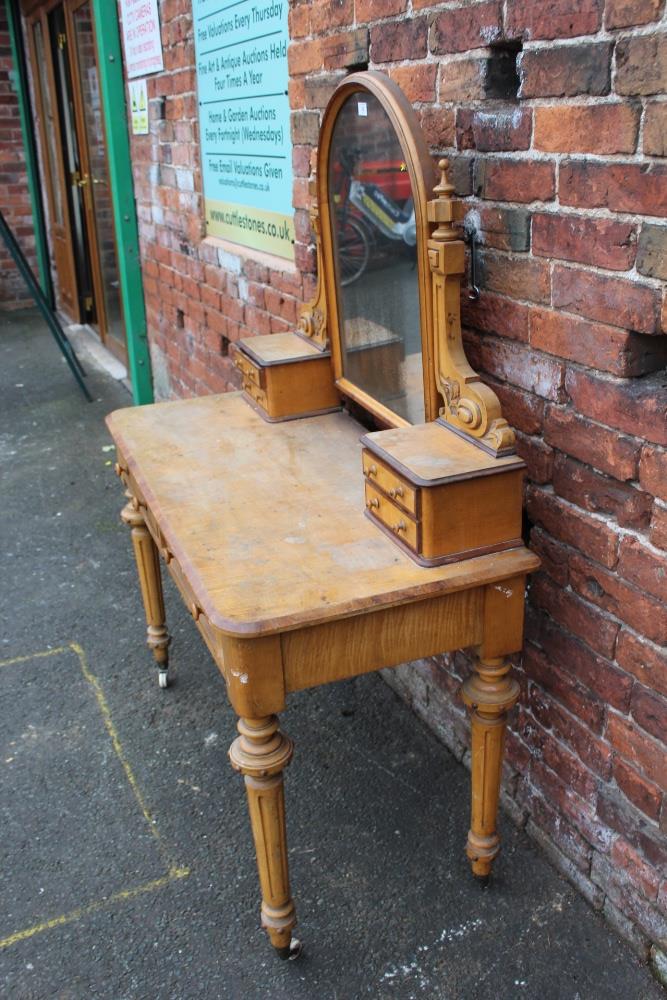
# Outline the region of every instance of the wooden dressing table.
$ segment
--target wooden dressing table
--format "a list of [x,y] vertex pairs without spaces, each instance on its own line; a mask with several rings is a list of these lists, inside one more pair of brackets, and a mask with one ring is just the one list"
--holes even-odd
[[[472,716],[472,820],[466,849],[476,876],[487,877],[499,848],[496,823],[505,723],[519,692],[506,658],[522,647],[525,577],[539,562],[494,516],[493,483],[502,484],[508,465],[520,477],[520,462],[511,456],[511,432],[459,348],[458,298],[462,256],[451,224],[445,242],[428,233],[428,213],[441,228],[451,220],[451,191],[443,175],[435,209],[425,196],[431,165],[409,106],[396,87],[380,75],[364,73],[346,78],[323,117],[314,226],[318,239],[319,289],[292,339],[252,338],[237,356],[245,391],[116,411],[107,420],[117,447],[117,470],[130,498],[122,516],[131,529],[148,626],[148,641],[166,687],[169,643],[160,580],[160,556],[171,574],[226,683],[230,701],[239,718],[239,735],[230,748],[231,765],[244,775],[262,893],[262,923],[281,957],[293,957],[300,948],[291,934],[297,919],[288,879],[283,772],[293,756],[293,743],[279,728],[278,717],[290,692],[462,647],[477,647],[477,667],[462,689]],[[360,134],[373,142],[373,161],[394,163],[383,143],[399,143],[399,170],[409,171],[416,228],[413,263],[395,259],[397,239],[384,233],[353,283],[342,285],[343,256],[364,218],[355,213],[353,227],[329,178],[339,139],[348,142],[354,114],[364,118]],[[411,511],[409,497],[429,488],[428,478],[412,486],[410,467],[391,468],[393,450],[405,460],[406,434],[421,434],[400,412],[423,410],[423,426],[432,440],[437,416],[443,422],[436,448],[457,442],[448,465],[421,448],[419,469],[436,468],[446,527],[449,483],[474,492],[480,482],[485,490],[483,505],[458,501],[454,547],[466,544],[470,551],[443,554],[437,565],[420,565],[418,555],[380,529],[378,509],[369,502],[368,478],[375,475],[374,490],[425,533],[416,499]],[[395,267],[395,281],[413,282],[420,315],[410,317],[415,331],[387,327],[380,277],[387,267]],[[371,332],[362,361],[346,354],[345,315],[360,304],[381,317],[360,325]],[[393,365],[385,400],[374,399],[349,373],[379,372],[371,358]],[[361,437],[369,429],[344,410],[330,411],[340,397],[365,408],[371,425],[395,429],[370,435],[362,463]],[[411,222],[410,201],[384,204],[385,192],[365,191],[398,227]],[[463,405],[482,396],[485,421],[470,428]],[[452,245],[459,272],[438,276],[444,243]],[[383,479],[370,471],[371,448],[389,456]],[[464,391],[443,390],[443,378],[452,380],[456,371]],[[415,389],[415,357],[421,362],[424,383]],[[309,380],[305,415],[299,379]],[[313,399],[313,385],[325,372],[329,377]],[[318,379],[308,377],[316,347]],[[487,507],[491,531],[480,523]],[[358,334],[348,351],[360,350]],[[270,414],[279,399],[280,416]]]

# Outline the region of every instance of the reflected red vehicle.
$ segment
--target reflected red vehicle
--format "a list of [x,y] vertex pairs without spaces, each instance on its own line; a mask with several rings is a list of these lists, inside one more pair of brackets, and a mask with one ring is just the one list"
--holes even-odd
[[369,160],[359,163],[359,150],[354,149],[345,153],[333,170],[334,186],[334,202],[337,208],[337,253],[339,264],[341,285],[347,285],[358,279],[368,265],[372,250],[380,247],[383,240],[400,241],[413,248],[416,242],[416,226],[410,179],[405,162],[400,160]]

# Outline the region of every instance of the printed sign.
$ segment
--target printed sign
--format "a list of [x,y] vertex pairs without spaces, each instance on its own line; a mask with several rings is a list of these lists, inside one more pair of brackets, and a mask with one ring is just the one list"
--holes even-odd
[[207,234],[293,260],[292,166],[287,85],[288,0],[222,0],[193,0],[201,153]]
[[162,71],[164,67],[163,61],[157,0],[121,0],[121,10],[125,55],[125,61],[128,79]]
[[146,80],[144,78],[129,82],[132,128],[133,135],[148,134],[149,130],[148,123],[148,105]]

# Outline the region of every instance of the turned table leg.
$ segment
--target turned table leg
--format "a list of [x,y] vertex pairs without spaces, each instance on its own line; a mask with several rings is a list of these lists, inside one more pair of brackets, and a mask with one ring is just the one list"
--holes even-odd
[[496,827],[507,715],[508,710],[516,703],[519,693],[519,684],[509,676],[510,664],[503,658],[482,658],[477,662],[475,673],[465,681],[462,690],[463,699],[471,710],[472,748],[472,804],[471,827],[468,835],[466,853],[471,862],[473,874],[486,881],[491,871],[492,863],[499,852],[500,842]]
[[170,640],[166,625],[158,551],[135,499],[133,497],[121,512],[121,518],[131,529],[132,540],[147,623],[147,644],[152,650],[159,672],[159,686],[166,689],[168,682],[168,648]]
[[263,928],[267,931],[272,944],[282,958],[296,957],[300,949],[299,942],[290,934],[296,923],[295,907],[290,893],[287,850],[283,779],[283,770],[290,763],[293,753],[293,742],[280,731],[277,716],[272,715],[261,719],[241,718],[238,723],[239,735],[232,744],[229,753],[232,767],[244,775],[262,896],[261,915]]

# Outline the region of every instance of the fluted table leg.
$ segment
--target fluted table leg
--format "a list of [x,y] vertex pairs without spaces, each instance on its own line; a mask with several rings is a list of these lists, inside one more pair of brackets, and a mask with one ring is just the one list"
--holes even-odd
[[160,687],[166,687],[168,682],[168,649],[170,638],[167,630],[158,552],[136,500],[133,497],[121,512],[121,518],[131,529],[132,540],[147,624],[147,644],[151,649],[158,667]]
[[472,796],[471,827],[468,835],[466,852],[475,875],[484,879],[488,878],[494,860],[500,849],[500,840],[496,829],[504,746],[508,710],[516,703],[519,695],[519,684],[509,676],[510,664],[503,658],[479,659],[474,674],[464,682],[461,695],[471,711],[472,747]]
[[300,946],[291,933],[296,923],[296,910],[290,893],[287,850],[283,778],[283,770],[290,763],[293,753],[293,742],[280,731],[277,716],[272,715],[261,719],[241,718],[238,723],[239,737],[233,742],[229,753],[232,767],[244,775],[262,897],[261,911],[262,925],[280,956],[287,959],[297,954]]

